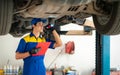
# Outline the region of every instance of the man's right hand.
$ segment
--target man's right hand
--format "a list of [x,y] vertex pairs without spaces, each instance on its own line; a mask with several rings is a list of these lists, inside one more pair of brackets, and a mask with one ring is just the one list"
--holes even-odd
[[41,50],[41,48],[36,48],[32,49],[30,52],[29,50],[30,55],[38,53],[39,50]]
[[50,30],[52,32],[54,29],[55,31],[54,25],[50,24],[46,25],[45,28],[46,30]]

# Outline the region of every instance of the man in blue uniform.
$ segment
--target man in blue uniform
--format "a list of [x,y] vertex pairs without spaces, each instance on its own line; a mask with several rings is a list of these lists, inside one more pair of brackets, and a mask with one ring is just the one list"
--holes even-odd
[[[24,63],[23,70],[23,75],[46,75],[46,70],[44,64],[44,56],[46,51],[44,50],[45,51],[41,51],[43,50],[41,47],[40,48],[38,44],[40,43],[44,43],[48,42],[50,43],[49,48],[54,48],[58,47],[62,45],[62,42],[58,34],[54,28],[49,26],[48,24],[47,29],[51,31],[55,39],[55,41],[48,39],[50,38],[45,38],[41,36],[41,32],[43,32],[43,30],[44,26],[43,28],[45,21],[45,19],[37,18],[33,18],[31,22],[33,29],[33,30],[30,34],[26,36],[21,39],[17,49],[16,52],[16,59],[23,59]],[[38,54],[36,53],[41,52]],[[38,55],[35,55],[36,54]]]

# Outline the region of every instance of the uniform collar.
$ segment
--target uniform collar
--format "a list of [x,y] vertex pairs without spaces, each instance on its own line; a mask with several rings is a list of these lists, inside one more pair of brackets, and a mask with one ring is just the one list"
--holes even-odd
[[[35,36],[32,31],[30,34],[30,37],[34,36],[35,38]],[[42,35],[39,35],[39,38],[42,38]]]
[[30,36],[30,37],[34,36],[35,38],[35,36],[31,31]]

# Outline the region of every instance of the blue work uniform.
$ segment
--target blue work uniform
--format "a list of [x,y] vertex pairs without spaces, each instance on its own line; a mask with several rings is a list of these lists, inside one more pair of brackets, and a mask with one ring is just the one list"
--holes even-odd
[[[45,53],[42,54],[38,56],[30,56],[28,57],[23,59],[24,63],[23,70],[23,75],[46,75],[46,69],[44,65],[44,59]],[[38,37],[40,38],[36,38],[33,33],[30,33],[30,34],[21,39],[17,49],[16,52],[22,53],[27,52],[31,50],[36,47],[38,43],[43,42],[51,42],[50,46],[49,47],[49,48],[53,48],[53,46],[55,42],[56,41],[49,40],[51,39],[46,39],[42,37],[43,38]]]

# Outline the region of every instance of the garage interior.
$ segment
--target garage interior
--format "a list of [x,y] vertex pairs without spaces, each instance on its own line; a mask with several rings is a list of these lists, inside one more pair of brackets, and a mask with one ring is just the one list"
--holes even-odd
[[[95,75],[95,69],[97,73],[96,75],[119,75],[120,73],[120,59],[119,61],[120,46],[119,48],[120,35],[108,36],[104,36],[99,34],[94,30],[93,29],[92,34],[82,35],[60,35],[61,41],[62,39],[63,44],[62,46],[55,49],[49,49],[46,54],[45,57],[45,64],[47,71],[47,75],[91,75]],[[9,75],[12,69],[12,72],[15,68],[16,72],[17,73],[22,73],[21,70],[22,72],[23,61],[21,60],[16,60],[15,57],[15,52],[18,45],[19,41],[21,37],[14,37],[9,34],[1,36],[0,37],[0,71],[5,69],[8,68],[9,68],[8,73],[7,75]],[[69,54],[65,52],[65,46],[69,41],[73,41],[75,46],[74,53]],[[70,25],[65,25],[69,27],[66,27],[63,29],[72,27],[72,23],[70,27]],[[63,73],[63,71],[67,71],[69,73],[63,74]],[[76,25],[74,25],[75,29],[78,28],[80,28]],[[19,71],[18,69],[19,67]],[[109,44],[106,44],[107,43]]]

